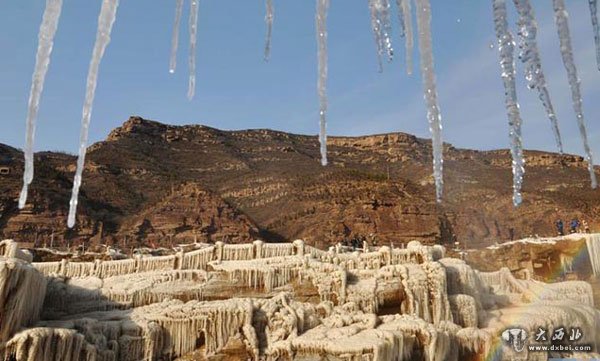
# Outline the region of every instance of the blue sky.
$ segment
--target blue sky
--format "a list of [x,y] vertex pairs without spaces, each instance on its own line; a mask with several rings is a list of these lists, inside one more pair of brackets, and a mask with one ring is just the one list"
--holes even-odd
[[[90,141],[99,141],[132,114],[173,124],[203,124],[223,129],[268,128],[306,134],[318,133],[318,101],[316,91],[316,46],[314,30],[314,0],[290,1],[276,0],[271,62],[263,62],[264,28],[264,0],[200,0],[196,98],[187,101],[187,0],[181,29],[177,71],[173,76],[167,71],[175,1],[171,0],[121,0],[111,42],[103,59],[92,117]],[[394,131],[402,131],[429,138],[418,65],[412,77],[405,74],[403,39],[399,39],[395,15],[394,44],[397,57],[381,73],[377,72],[375,48],[370,27],[367,0],[332,0],[329,18],[329,133],[336,135],[360,135]],[[444,140],[458,147],[482,149],[506,148],[508,144],[508,131],[497,54],[489,45],[495,42],[490,0],[432,0],[434,49],[440,104],[444,125]],[[73,152],[77,149],[86,75],[95,36],[100,0],[65,0],[38,118],[36,150],[61,150]],[[37,45],[37,35],[45,0],[6,0],[0,13],[0,45],[4,52],[0,59],[0,142],[23,147],[26,109]],[[582,154],[582,148],[572,108],[566,75],[560,56],[550,0],[532,0],[539,24],[539,41],[549,88],[559,119],[566,152]],[[568,0],[575,54],[583,89],[584,107],[590,138],[598,165],[600,158],[600,73],[596,68],[592,31],[586,0]],[[555,150],[550,126],[535,92],[526,89],[519,66],[519,95],[524,124],[523,130],[525,147],[531,149]],[[516,19],[513,11],[511,21],[513,28]],[[415,47],[415,66],[419,59]]]

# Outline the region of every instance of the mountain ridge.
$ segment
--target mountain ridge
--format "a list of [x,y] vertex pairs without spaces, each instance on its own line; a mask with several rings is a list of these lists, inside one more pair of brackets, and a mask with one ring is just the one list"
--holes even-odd
[[246,242],[258,237],[274,242],[304,237],[309,243],[324,247],[347,238],[376,238],[379,243],[404,242],[415,239],[427,242],[451,243],[456,240],[480,247],[499,240],[535,234],[552,234],[554,219],[586,218],[593,228],[600,226],[600,191],[591,191],[583,157],[527,150],[523,206],[515,209],[511,206],[512,182],[510,153],[507,149],[481,151],[457,148],[444,143],[446,193],[442,204],[435,204],[431,164],[431,141],[405,133],[388,133],[354,137],[334,136],[328,138],[330,166],[320,167],[317,136],[293,134],[267,129],[225,131],[201,125],[176,126],[132,116],[119,127],[112,130],[105,140],[92,144],[88,150],[77,225],[72,231],[65,228],[66,214],[75,165],[74,156],[55,152],[36,153],[36,177],[31,187],[31,200],[24,211],[18,211],[16,205],[22,174],[22,152],[0,144],[0,159],[10,167],[11,174],[0,177],[0,231],[2,236],[39,243],[53,239],[60,243],[76,244],[85,241],[96,243],[170,244],[174,242],[215,241]]

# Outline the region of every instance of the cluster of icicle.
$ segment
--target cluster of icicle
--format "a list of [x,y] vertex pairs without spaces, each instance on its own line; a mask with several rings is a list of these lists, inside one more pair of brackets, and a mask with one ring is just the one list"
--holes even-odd
[[[505,100],[508,116],[512,159],[513,183],[513,202],[516,207],[522,202],[521,190],[524,172],[524,161],[521,134],[521,120],[516,91],[514,57],[514,40],[508,26],[506,0],[493,0],[493,8],[502,77],[505,90]],[[430,0],[415,0],[421,71],[429,126],[432,137],[433,171],[437,202],[441,202],[443,193],[443,148],[441,115],[438,103],[432,49]],[[29,186],[33,180],[34,170],[33,146],[38,108],[49,63],[62,6],[62,0],[48,0],[39,33],[39,40],[26,120],[25,165],[22,189],[19,200],[19,207],[23,208],[26,204]],[[101,59],[108,44],[118,5],[118,0],[103,0],[98,22],[97,36],[88,73],[77,162],[67,224],[70,228],[74,227],[79,194],[85,162],[91,114]],[[559,153],[562,153],[562,144],[557,119],[546,84],[537,43],[537,26],[533,9],[529,0],[514,0],[519,17],[520,58],[525,65],[525,75],[530,87],[538,90],[539,97],[551,122]],[[580,85],[574,60],[564,0],[553,0],[556,25],[558,30],[562,58],[568,75],[575,112],[588,164],[592,188],[598,187],[583,114]],[[327,43],[327,16],[330,0],[316,0],[316,27],[318,70],[317,88],[319,97],[320,128],[319,133],[321,165],[328,165],[326,132],[328,56]],[[391,29],[390,0],[369,0],[372,28],[376,45],[379,68],[382,71],[382,58],[385,53],[390,61],[394,53],[391,40]],[[189,27],[189,75],[188,96],[190,100],[194,97],[196,80],[196,50],[199,0],[190,0]],[[400,33],[405,39],[407,73],[412,73],[412,60],[413,40],[411,0],[396,0],[400,26]],[[175,73],[180,27],[184,0],[175,0],[176,4],[168,71]],[[263,57],[268,61],[270,57],[272,30],[274,15],[273,0],[266,0],[266,17],[267,32]],[[597,16],[597,0],[589,0],[598,64],[600,70],[600,33]]]
[[[509,29],[506,0],[493,0],[493,11],[502,79],[505,90],[505,101],[509,122],[509,132],[511,145],[513,180],[513,204],[518,207],[522,200],[521,190],[524,172],[524,162],[521,129],[522,120],[519,109],[516,88],[514,56],[515,42]],[[546,84],[537,43],[537,25],[533,8],[529,0],[513,0],[519,17],[517,22],[520,52],[519,57],[525,67],[525,77],[530,89],[537,89],[540,99],[550,121],[559,153],[563,152],[562,143],[557,119]],[[553,0],[553,5],[562,58],[567,74],[571,91],[573,106],[585,153],[591,182],[591,187],[595,189],[597,184],[592,154],[589,143],[584,119],[580,83],[574,58],[568,21],[568,14],[563,0]],[[600,40],[598,34],[598,28],[596,0],[590,0],[590,8],[599,64],[600,64]]]
[[[532,334],[541,326],[564,324],[581,328],[584,337],[581,342],[600,346],[600,311],[593,309],[592,288],[584,282],[563,282],[550,285],[526,279],[516,279],[507,269],[485,273],[474,270],[462,260],[445,258],[443,248],[426,246],[411,241],[403,253],[385,246],[368,253],[337,254],[335,248],[315,258],[316,251],[301,242],[271,245],[257,241],[249,245],[217,245],[178,255],[157,258],[155,263],[142,258],[117,262],[90,262],[70,276],[56,274],[45,277],[22,259],[0,257],[0,316],[9,315],[13,321],[1,325],[0,358],[21,360],[38,359],[82,359],[111,361],[168,359],[185,355],[204,345],[208,356],[220,352],[233,337],[242,340],[251,360],[270,360],[320,357],[324,355],[355,360],[369,359],[380,361],[409,359],[420,354],[427,360],[457,360],[486,357],[493,349],[496,336],[516,319]],[[308,281],[321,297],[311,303],[297,302],[292,295],[302,291]],[[17,255],[12,242],[2,242],[0,246],[3,255]],[[514,356],[510,350],[500,349],[496,360],[511,360]],[[382,316],[377,313],[382,308],[396,310],[395,314]],[[294,251],[292,255],[264,257],[266,253],[287,253]],[[46,294],[39,322],[42,297],[33,297],[41,291]],[[229,291],[242,297],[222,300]],[[207,270],[181,269],[192,264]],[[262,298],[243,297],[263,291]],[[59,271],[64,266],[75,262],[60,263]],[[25,298],[32,302],[14,302]],[[48,345],[56,346],[45,353]]]

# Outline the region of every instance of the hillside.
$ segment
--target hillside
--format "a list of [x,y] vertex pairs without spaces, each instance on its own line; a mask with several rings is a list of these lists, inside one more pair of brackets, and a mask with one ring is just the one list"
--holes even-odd
[[527,150],[523,205],[515,209],[511,202],[510,156],[508,150],[482,151],[458,149],[445,144],[445,196],[442,205],[436,205],[431,170],[430,141],[401,133],[354,137],[329,137],[330,166],[320,167],[317,137],[291,134],[269,130],[224,131],[203,126],[173,126],[132,116],[120,127],[113,130],[106,139],[89,147],[77,225],[71,232],[66,229],[66,216],[75,165],[74,156],[46,151],[36,154],[36,177],[32,185],[29,206],[21,212],[16,207],[22,177],[23,157],[21,151],[0,144],[0,165],[10,168],[10,175],[0,175],[0,232],[3,237],[32,242],[76,243],[88,238],[97,243],[158,244],[221,240],[240,242],[261,238],[272,242],[304,238],[309,243],[322,247],[347,237],[375,235],[379,243],[400,242],[416,239],[428,242],[453,242],[453,237],[472,246],[483,246],[501,239],[518,238],[533,234],[553,234],[555,218],[569,219],[575,216],[586,219],[593,229],[600,229],[600,190],[592,191],[582,157]]

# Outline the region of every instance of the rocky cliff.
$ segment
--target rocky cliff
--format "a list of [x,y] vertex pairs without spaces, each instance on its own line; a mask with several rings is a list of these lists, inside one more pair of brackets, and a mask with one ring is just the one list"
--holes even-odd
[[431,166],[431,141],[400,133],[355,137],[329,137],[330,166],[320,167],[317,137],[266,130],[223,131],[199,125],[173,126],[132,116],[104,140],[89,147],[76,228],[66,229],[66,216],[76,157],[60,153],[45,152],[36,154],[36,177],[32,185],[29,206],[20,212],[16,206],[22,178],[23,154],[16,149],[0,144],[0,166],[9,168],[9,174],[0,174],[0,236],[36,243],[74,244],[88,239],[92,242],[167,245],[174,242],[215,241],[243,242],[258,238],[273,241],[301,239],[321,247],[345,238],[360,236],[375,238],[379,244],[397,243],[415,239],[427,242],[467,242],[470,247],[488,245],[498,240],[523,237],[533,234],[554,234],[554,219],[577,217],[588,220],[592,229],[600,228],[600,191],[592,191],[582,157],[534,151],[525,152],[527,165],[524,187],[524,204],[516,210],[511,203],[511,183],[510,156],[507,150],[481,151],[458,149],[445,144],[445,193],[443,204],[435,204]]

